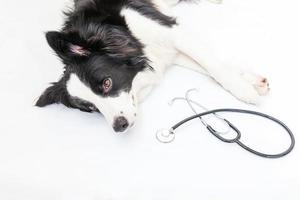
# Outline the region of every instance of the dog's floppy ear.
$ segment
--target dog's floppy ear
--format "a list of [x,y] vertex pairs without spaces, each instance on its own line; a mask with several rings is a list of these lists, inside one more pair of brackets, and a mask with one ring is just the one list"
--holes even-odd
[[65,88],[61,83],[57,82],[58,83],[53,83],[52,86],[48,87],[39,98],[35,105],[38,107],[44,107],[52,104],[59,103],[68,104],[68,96],[69,96]]
[[35,106],[40,107],[44,107],[53,104],[58,104],[60,103],[64,105],[69,108],[79,109],[80,110],[84,112],[100,112],[96,106],[89,102],[76,97],[73,97],[68,94],[65,84],[60,81],[61,82],[53,83],[50,87],[46,89],[42,95],[39,98]]
[[76,42],[79,43],[83,43],[73,34],[74,35],[53,31],[46,33],[46,37],[47,41],[50,46],[56,53],[59,57],[65,61],[70,62],[78,59],[79,58],[84,58],[88,57],[91,53],[89,49],[82,44],[76,44]]

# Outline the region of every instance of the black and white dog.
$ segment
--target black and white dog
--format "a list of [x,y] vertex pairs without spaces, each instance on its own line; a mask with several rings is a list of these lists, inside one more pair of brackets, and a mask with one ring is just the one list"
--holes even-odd
[[224,68],[220,63],[216,62],[215,58],[202,47],[197,45],[182,32],[181,25],[177,23],[176,16],[172,16],[172,7],[185,0],[75,0],[74,9],[67,13],[67,19],[61,32],[48,32],[46,36],[48,43],[65,65],[64,73],[61,79],[46,90],[39,99],[36,105],[42,107],[55,103],[61,103],[70,108],[76,108],[86,112],[101,112],[116,132],[124,132],[134,125],[137,117],[138,105],[142,100],[160,80],[168,67],[175,63],[178,57],[182,58],[187,63],[186,67],[202,73],[205,72],[231,93],[239,99],[248,103],[256,103],[260,95],[265,95],[269,90],[269,85],[266,79],[256,75]]

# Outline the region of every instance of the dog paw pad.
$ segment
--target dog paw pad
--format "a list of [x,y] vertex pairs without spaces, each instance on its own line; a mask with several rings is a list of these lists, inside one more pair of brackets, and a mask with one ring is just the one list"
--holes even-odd
[[245,80],[249,82],[255,89],[259,95],[263,96],[268,94],[270,90],[270,85],[268,79],[259,75],[252,73],[243,73],[242,76]]

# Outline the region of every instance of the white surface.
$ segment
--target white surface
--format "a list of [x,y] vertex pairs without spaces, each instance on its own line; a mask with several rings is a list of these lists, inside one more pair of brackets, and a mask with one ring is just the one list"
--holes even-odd
[[[222,60],[238,66],[248,67],[267,76],[271,82],[272,92],[260,107],[252,107],[239,102],[206,77],[180,68],[175,68],[167,74],[166,78],[141,107],[140,123],[127,135],[115,135],[99,114],[87,114],[55,105],[42,109],[33,107],[34,101],[50,82],[57,80],[62,70],[62,65],[51,52],[44,39],[43,31],[59,29],[62,19],[61,9],[67,4],[58,0],[46,1],[31,0],[23,1],[1,1],[0,14],[1,32],[0,53],[1,57],[0,78],[1,104],[0,147],[0,200],[7,200],[78,200],[122,200],[211,199],[231,199],[298,200],[300,196],[300,151],[297,145],[293,153],[284,158],[276,160],[263,159],[250,154],[235,145],[223,144],[207,133],[200,123],[195,122],[178,130],[177,140],[173,144],[167,145],[159,144],[155,139],[155,130],[172,125],[191,113],[184,104],[178,103],[172,108],[166,103],[175,96],[183,95],[187,89],[197,87],[202,89],[196,99],[211,108],[225,107],[250,108],[271,114],[285,121],[295,133],[296,139],[299,139],[299,65],[300,29],[299,31],[300,6],[298,0],[246,0],[240,1],[226,0],[223,5],[216,5],[203,2],[199,8],[183,8],[178,10],[186,19],[197,15],[188,25],[191,31],[210,43]],[[288,139],[266,123],[253,120],[259,124],[247,126],[246,118],[234,118],[241,127],[246,127],[244,139],[253,146],[266,151],[279,151],[287,146]]]

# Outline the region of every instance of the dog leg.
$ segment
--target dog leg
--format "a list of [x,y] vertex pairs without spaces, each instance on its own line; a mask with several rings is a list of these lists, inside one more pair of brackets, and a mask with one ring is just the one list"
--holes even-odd
[[[223,87],[232,94],[239,99],[247,103],[254,104],[258,104],[260,99],[260,95],[265,95],[269,90],[269,85],[266,79],[256,75],[242,72],[234,69],[224,67],[221,63],[216,60],[212,53],[202,46],[196,45],[194,41],[188,38],[183,34],[179,36],[180,30],[176,30],[177,38],[175,41],[175,46],[180,53],[186,55],[199,64],[199,70],[195,71],[203,71],[200,67],[203,67],[207,73]],[[198,68],[194,65],[192,66],[193,70]]]
[[[268,94],[270,90],[269,83],[267,79],[262,76],[256,74],[252,72],[242,71],[241,70],[240,74],[243,78],[245,80],[251,84],[257,91],[260,96],[264,96]],[[202,74],[204,75],[208,75],[209,77],[209,73],[198,63],[189,57],[185,55],[181,54],[178,54],[178,56],[174,63],[174,65],[178,65],[177,66],[186,68]]]
[[76,97],[69,97],[69,102],[72,108],[79,109],[80,111],[87,112],[99,112],[99,111],[96,107],[96,106],[89,102]]
[[60,103],[70,108],[78,109],[85,112],[99,112],[99,111],[93,104],[79,98],[71,96],[66,89],[65,83],[65,79],[63,77],[61,80],[55,83],[51,86],[47,88],[39,98],[37,102],[36,101],[36,106],[40,107],[44,107],[55,103],[59,104]]
[[268,81],[267,78],[264,77],[251,72],[241,72],[241,76],[247,81],[251,84],[253,85],[253,86],[257,91],[259,95],[263,96],[268,94],[270,90],[270,86]]
[[209,73],[198,63],[194,60],[188,56],[181,53],[179,53],[175,61],[174,60],[174,65],[181,67],[183,67],[191,70],[202,74],[205,75],[209,75]]

